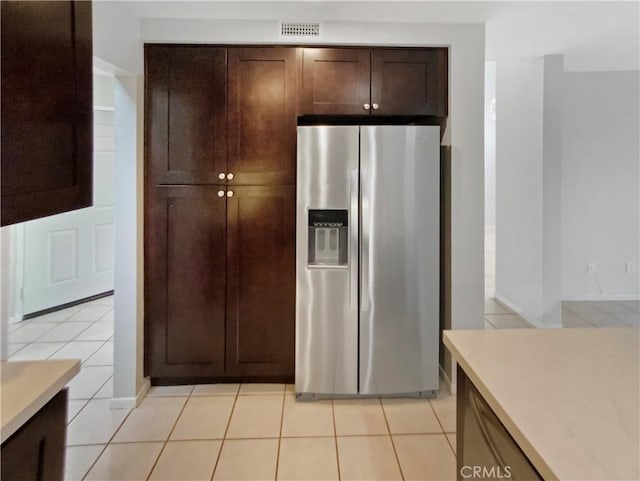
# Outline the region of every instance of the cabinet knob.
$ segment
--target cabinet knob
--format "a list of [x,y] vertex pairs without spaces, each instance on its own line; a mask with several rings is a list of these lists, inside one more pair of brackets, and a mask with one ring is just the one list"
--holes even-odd
[[227,175],[227,179],[230,180],[232,180],[234,178],[234,174],[232,173],[228,173]]
[[221,180],[224,180],[226,176],[224,172],[222,172],[218,174],[218,178]]
[[227,191],[227,197],[233,197],[234,193],[233,191]]
[[224,197],[225,193],[224,190],[219,190],[217,194],[219,198],[220,197]]
[[364,110],[369,110],[370,108],[370,104],[366,103],[363,106]]
[[372,106],[373,110],[378,110],[379,106],[377,103],[373,103]]

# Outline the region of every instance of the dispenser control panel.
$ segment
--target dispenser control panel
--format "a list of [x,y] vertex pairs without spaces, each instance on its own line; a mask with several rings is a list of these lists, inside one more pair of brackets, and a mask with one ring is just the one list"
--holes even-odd
[[335,209],[321,210],[313,209],[308,210],[308,266],[348,266],[348,209]]

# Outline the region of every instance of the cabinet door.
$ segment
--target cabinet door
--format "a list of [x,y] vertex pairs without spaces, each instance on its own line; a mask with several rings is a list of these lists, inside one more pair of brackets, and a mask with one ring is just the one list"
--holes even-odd
[[1,194],[2,226],[90,206],[92,202],[92,33],[91,2],[53,1],[2,1],[1,6]]
[[152,184],[197,184],[226,183],[219,178],[220,173],[226,173],[226,54],[224,48],[197,46],[147,46],[145,50],[146,70],[146,122],[147,167]]
[[234,195],[228,199],[227,280],[227,366],[229,374],[255,380],[281,379],[292,380],[294,375],[295,325],[295,191],[293,186],[275,186],[257,187],[239,186],[231,188]]
[[436,48],[432,49],[372,49],[371,92],[372,112],[377,115],[428,115],[445,116],[447,112],[447,49]]
[[344,48],[340,49],[306,48],[303,52],[301,115],[309,115],[324,114],[341,115],[345,114],[358,115],[367,114],[371,111],[364,105],[370,103],[370,49]]
[[296,101],[297,97],[296,72],[296,48],[228,48],[228,74],[229,92],[228,107],[229,129],[229,172],[233,174],[233,179],[228,184],[262,185],[271,184],[291,184],[295,182],[296,148]]
[[145,287],[146,333],[149,375],[153,378],[182,378],[216,376],[224,373],[225,333],[226,200],[223,187],[207,186],[173,186],[169,187],[151,187],[147,194],[147,229],[145,234],[146,272]]

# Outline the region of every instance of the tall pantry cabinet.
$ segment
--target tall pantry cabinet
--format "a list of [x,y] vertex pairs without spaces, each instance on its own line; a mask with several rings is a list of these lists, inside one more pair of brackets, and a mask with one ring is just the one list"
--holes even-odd
[[199,46],[146,45],[145,49],[146,79],[145,146],[145,309],[146,369],[155,384],[211,380],[291,381],[294,374],[295,193],[297,70],[297,49],[284,47],[258,48]]

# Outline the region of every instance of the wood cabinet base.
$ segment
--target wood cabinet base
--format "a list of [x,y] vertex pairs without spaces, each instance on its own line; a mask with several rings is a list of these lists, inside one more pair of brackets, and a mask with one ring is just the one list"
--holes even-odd
[[64,477],[64,469],[66,424],[67,388],[57,394],[25,424],[3,443],[0,451],[1,463],[1,481],[62,481]]

